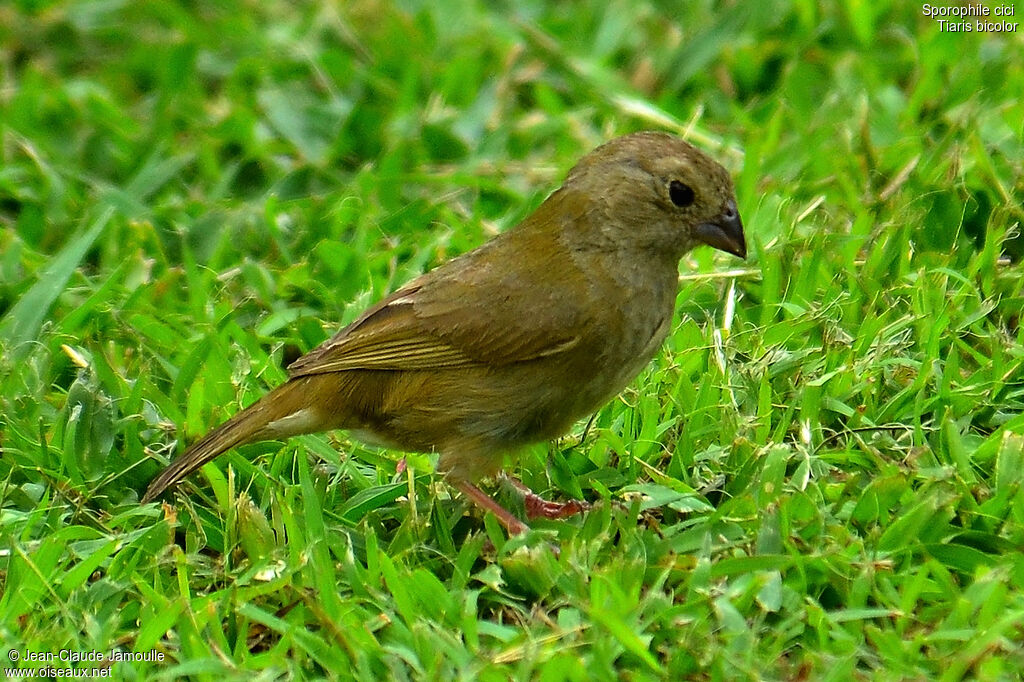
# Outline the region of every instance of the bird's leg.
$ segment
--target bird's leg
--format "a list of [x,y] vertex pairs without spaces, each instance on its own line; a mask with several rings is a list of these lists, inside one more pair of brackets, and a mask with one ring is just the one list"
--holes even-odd
[[505,479],[523,496],[526,513],[528,518],[532,519],[540,517],[552,519],[561,519],[581,513],[590,509],[591,505],[587,502],[573,499],[563,503],[548,501],[533,491],[518,479],[506,474]]
[[460,480],[451,481],[460,491],[484,510],[492,512],[506,529],[510,536],[524,533],[528,530],[528,526],[517,518],[476,486],[466,481]]

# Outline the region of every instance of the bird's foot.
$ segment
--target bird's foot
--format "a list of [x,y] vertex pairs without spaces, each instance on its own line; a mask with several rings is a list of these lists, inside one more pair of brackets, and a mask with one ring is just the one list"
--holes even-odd
[[526,514],[529,519],[541,518],[556,519],[563,519],[589,510],[592,506],[587,502],[573,499],[566,502],[555,502],[547,500],[534,492],[517,478],[505,475],[508,481],[523,497]]
[[528,530],[528,526],[513,515],[476,486],[466,481],[459,480],[452,482],[465,495],[484,510],[492,512],[508,532],[510,537],[524,533]]
[[[562,519],[587,511],[592,507],[589,503],[578,500],[570,500],[564,503],[548,501],[535,493],[517,478],[505,476],[506,481],[522,495],[526,514],[529,519],[541,518]],[[472,501],[483,509],[492,512],[509,533],[510,537],[524,533],[530,528],[476,486],[464,480],[454,480],[453,484]]]

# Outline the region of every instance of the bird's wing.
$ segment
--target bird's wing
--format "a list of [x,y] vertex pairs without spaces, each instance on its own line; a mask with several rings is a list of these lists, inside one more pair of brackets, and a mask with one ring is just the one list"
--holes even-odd
[[555,355],[577,345],[583,320],[579,292],[586,285],[579,270],[559,260],[557,243],[539,245],[544,253],[530,263],[506,261],[507,257],[521,253],[514,243],[499,249],[494,241],[417,279],[379,303],[333,337],[289,366],[292,377],[356,369],[383,370],[428,370],[505,365]]

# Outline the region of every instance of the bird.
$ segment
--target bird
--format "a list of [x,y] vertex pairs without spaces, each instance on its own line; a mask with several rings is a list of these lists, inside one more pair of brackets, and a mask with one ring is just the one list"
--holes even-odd
[[[526,532],[529,526],[480,489],[476,483],[501,472],[506,457],[531,444],[553,440],[612,399],[648,365],[669,334],[679,283],[679,261],[691,248],[706,245],[744,259],[748,250],[730,174],[707,154],[673,134],[645,130],[611,139],[578,160],[561,185],[518,225],[407,283],[289,366],[287,380],[194,443],[152,480],[141,501],[151,502],[207,462],[238,445],[264,440],[281,440],[301,434],[342,429],[361,442],[403,451],[438,453],[437,471],[466,497],[496,517],[510,535]],[[588,508],[582,501],[547,502],[518,483],[527,496],[527,516],[562,517]]]

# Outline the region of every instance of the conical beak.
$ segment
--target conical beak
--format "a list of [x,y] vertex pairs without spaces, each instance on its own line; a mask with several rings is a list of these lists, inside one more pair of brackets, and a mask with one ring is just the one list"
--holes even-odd
[[742,222],[734,202],[730,201],[723,212],[715,221],[699,224],[696,229],[696,234],[701,242],[720,250],[745,259],[747,252]]

